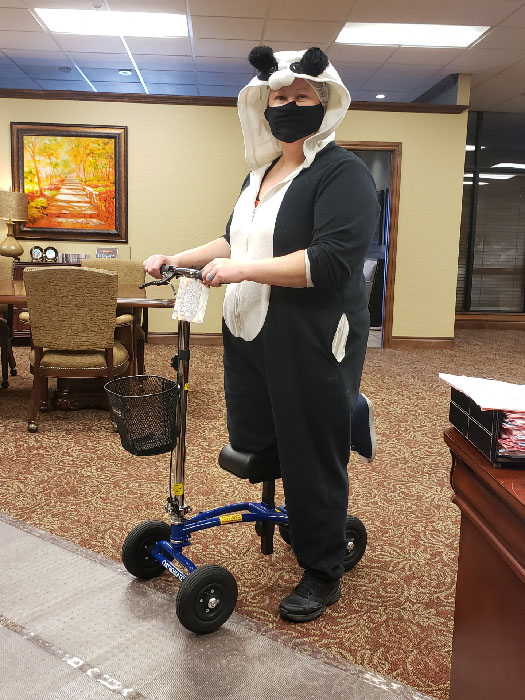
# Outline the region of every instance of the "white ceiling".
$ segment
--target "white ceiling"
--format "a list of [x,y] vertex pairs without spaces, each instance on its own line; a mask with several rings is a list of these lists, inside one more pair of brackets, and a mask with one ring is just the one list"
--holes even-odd
[[[149,94],[234,97],[254,74],[246,58],[252,46],[263,43],[277,50],[320,46],[327,53],[351,92],[354,101],[374,101],[378,93],[384,93],[388,102],[410,102],[452,73],[472,74],[471,108],[490,111],[525,112],[525,0],[151,0],[147,3],[136,0],[0,0],[0,88],[89,91]],[[97,4],[112,10],[188,13],[190,38],[95,37],[48,32],[33,12],[34,7],[93,9]],[[430,49],[339,45],[333,43],[345,21],[483,25],[492,27],[471,49]],[[118,69],[132,69],[132,76],[119,76]]]

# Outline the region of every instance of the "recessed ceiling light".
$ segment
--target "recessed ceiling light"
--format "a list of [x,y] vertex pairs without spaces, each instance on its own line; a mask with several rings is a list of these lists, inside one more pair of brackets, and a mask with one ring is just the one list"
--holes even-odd
[[132,75],[132,71],[130,70],[120,70],[118,71],[119,75],[124,76],[128,76]]
[[188,36],[188,29],[186,15],[178,14],[138,12],[104,11],[98,10],[70,10],[39,8],[35,8],[35,11],[51,32],[70,33],[84,35],[164,37]]
[[433,47],[468,47],[491,27],[485,26],[469,26],[447,25],[418,24],[378,23],[349,23],[345,25],[336,39],[336,43],[366,45],[379,45]]
[[377,96],[376,94],[376,99],[385,99],[386,96],[383,94],[378,94]]
[[63,72],[64,73],[71,73],[72,70],[71,67],[65,66],[61,66],[60,68],[59,66],[59,71]]

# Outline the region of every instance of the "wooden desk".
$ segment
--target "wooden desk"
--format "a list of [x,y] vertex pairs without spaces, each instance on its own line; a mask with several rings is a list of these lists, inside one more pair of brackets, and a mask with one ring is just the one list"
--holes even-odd
[[450,700],[520,700],[525,694],[525,467],[496,468],[452,427],[445,431],[444,438],[452,453],[451,483],[455,493],[453,500],[461,510],[461,523],[453,641]]
[[[141,310],[145,315],[152,308],[172,308],[174,303],[174,298],[148,298],[145,291],[133,285],[119,285],[118,292],[117,307],[119,314],[129,313],[133,315],[135,330],[134,336],[136,340],[134,348],[129,343],[129,339],[121,337],[121,341],[125,344],[131,357],[136,360],[137,373],[144,373],[144,342],[148,340],[141,328],[140,323]],[[101,388],[105,380],[93,379],[71,379],[59,378],[57,382],[57,389],[53,401],[55,407],[67,410],[81,408],[98,407],[105,408],[107,405],[105,393]],[[12,307],[27,308],[27,298],[23,280],[16,280],[10,281],[0,281],[0,303],[9,305],[8,323],[12,323]],[[134,367],[132,361],[129,372]],[[63,301],[67,305],[67,298]]]

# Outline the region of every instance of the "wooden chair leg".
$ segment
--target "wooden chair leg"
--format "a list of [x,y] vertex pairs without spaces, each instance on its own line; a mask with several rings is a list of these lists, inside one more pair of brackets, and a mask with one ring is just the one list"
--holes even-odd
[[38,428],[35,420],[38,412],[42,397],[44,388],[44,384],[41,377],[36,372],[33,378],[33,382],[30,405],[28,416],[28,431],[33,433],[37,432]]
[[10,373],[12,376],[16,376],[17,372],[16,366],[16,362],[13,351],[12,346],[11,340],[9,338],[8,343],[8,361],[10,369]]
[[7,341],[0,346],[1,363],[2,381],[1,385],[2,389],[6,389],[9,385],[8,378],[8,350]]

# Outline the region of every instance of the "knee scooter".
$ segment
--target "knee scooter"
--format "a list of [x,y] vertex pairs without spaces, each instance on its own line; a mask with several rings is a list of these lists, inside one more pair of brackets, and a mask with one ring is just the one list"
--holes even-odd
[[[274,529],[277,524],[282,540],[291,545],[286,508],[275,506],[275,480],[281,477],[278,459],[235,450],[228,444],[219,455],[219,466],[238,477],[263,485],[261,502],[245,502],[226,505],[190,516],[191,508],[185,501],[184,475],[186,454],[186,431],[190,353],[190,322],[178,321],[178,351],[170,363],[176,374],[176,381],[149,375],[121,377],[106,383],[106,389],[123,447],[133,455],[151,455],[171,452],[169,485],[171,490],[165,507],[172,523],[156,520],[142,522],[132,529],[125,539],[122,548],[122,560],[127,570],[139,579],[152,579],[167,570],[181,582],[176,597],[176,610],[179,621],[186,629],[199,634],[214,632],[224,624],[235,608],[238,593],[235,579],[229,570],[219,565],[196,566],[182,551],[191,544],[191,535],[199,530],[241,522],[253,522],[260,538],[262,554],[272,554]],[[365,525],[357,518],[348,514],[346,524],[347,552],[344,561],[344,570],[350,570],[359,562],[366,548],[367,537]],[[172,279],[184,276],[200,279],[200,270],[162,266],[163,279],[143,284],[141,288],[152,285],[168,285]]]

